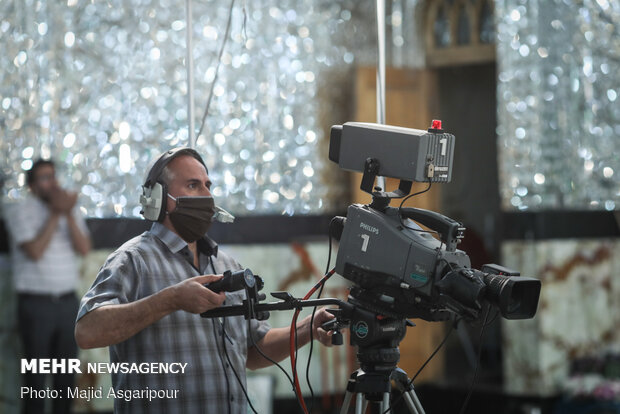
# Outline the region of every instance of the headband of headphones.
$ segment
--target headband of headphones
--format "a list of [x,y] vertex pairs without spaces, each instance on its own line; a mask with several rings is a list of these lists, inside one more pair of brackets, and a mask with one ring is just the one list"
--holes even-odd
[[208,175],[208,169],[202,158],[196,150],[188,147],[181,147],[166,151],[161,155],[151,168],[144,184],[145,187],[152,187],[156,182],[160,182],[162,173],[165,167],[174,159],[179,156],[184,155],[192,156],[200,162],[205,168]]
[[162,154],[152,166],[142,187],[143,191],[140,197],[140,201],[142,208],[141,212],[146,220],[162,222],[165,216],[165,197],[167,193],[167,186],[161,178],[164,168],[176,157],[184,155],[191,156],[200,162],[208,173],[208,169],[201,156],[194,149],[186,147],[182,147],[169,150]]

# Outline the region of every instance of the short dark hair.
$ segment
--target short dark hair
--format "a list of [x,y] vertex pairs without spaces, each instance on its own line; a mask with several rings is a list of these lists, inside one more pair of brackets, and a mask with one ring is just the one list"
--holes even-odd
[[29,186],[30,186],[34,183],[35,179],[36,170],[44,166],[50,166],[55,169],[55,165],[53,161],[49,159],[39,159],[35,161],[30,169],[26,171],[26,181]]

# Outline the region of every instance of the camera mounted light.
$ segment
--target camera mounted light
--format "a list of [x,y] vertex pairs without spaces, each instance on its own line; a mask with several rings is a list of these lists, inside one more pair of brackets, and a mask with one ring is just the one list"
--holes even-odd
[[370,123],[351,122],[332,126],[330,137],[329,159],[345,170],[362,172],[364,176],[360,188],[367,193],[373,194],[373,187],[376,176],[382,176],[401,179],[398,191],[391,193],[374,193],[374,194],[390,198],[402,198],[410,192],[411,182],[450,182],[451,177],[455,140],[454,135],[444,132],[441,128],[441,121],[434,120],[432,126],[427,131],[402,127]]

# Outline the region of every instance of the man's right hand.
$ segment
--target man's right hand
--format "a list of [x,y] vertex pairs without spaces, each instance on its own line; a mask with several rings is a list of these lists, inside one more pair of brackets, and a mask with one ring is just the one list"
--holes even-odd
[[69,214],[75,205],[77,201],[77,193],[67,191],[59,187],[50,193],[49,200],[50,198],[50,205],[51,209],[59,214]]
[[222,275],[202,275],[191,278],[172,286],[175,310],[183,310],[191,313],[198,314],[216,308],[222,305],[226,298],[225,292],[216,293],[208,289],[204,284],[214,282],[221,279]]

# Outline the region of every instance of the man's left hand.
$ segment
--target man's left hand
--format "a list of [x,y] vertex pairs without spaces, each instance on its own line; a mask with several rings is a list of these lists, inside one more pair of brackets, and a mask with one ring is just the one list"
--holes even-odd
[[321,328],[321,325],[330,320],[334,318],[335,316],[329,313],[326,308],[322,308],[317,310],[314,317],[313,326],[313,334],[314,338],[319,340],[322,344],[329,347],[332,346],[332,341],[331,339],[334,331],[327,331]]

